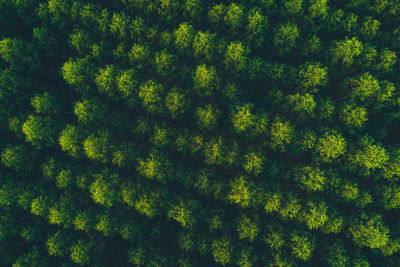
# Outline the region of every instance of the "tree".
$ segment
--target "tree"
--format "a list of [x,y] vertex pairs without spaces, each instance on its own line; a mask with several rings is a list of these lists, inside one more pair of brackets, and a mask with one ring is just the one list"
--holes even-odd
[[27,156],[27,152],[24,146],[20,145],[16,145],[14,146],[9,146],[4,149],[1,154],[1,161],[3,165],[9,168],[13,168],[16,170],[20,170],[24,168],[26,168],[26,164],[28,160],[29,160]]
[[244,12],[241,6],[236,4],[237,3],[231,3],[231,4],[228,8],[224,17],[224,21],[232,31],[235,31],[239,29],[243,24],[244,16]]
[[367,39],[371,39],[379,30],[379,28],[381,24],[378,20],[373,20],[372,17],[367,17],[367,20],[363,23],[363,27],[359,30],[361,30],[361,34],[365,36]]
[[284,13],[290,15],[299,15],[301,12],[302,8],[303,0],[288,0],[284,1]]
[[277,193],[267,193],[265,199],[266,197],[266,203],[264,207],[265,211],[268,213],[270,213],[274,211],[277,212],[279,211],[281,204],[281,198],[282,198],[281,194]]
[[350,104],[347,104],[343,110],[341,115],[342,119],[347,126],[359,128],[368,120],[367,117],[367,110],[363,107],[356,107]]
[[302,166],[295,169],[295,178],[299,183],[301,188],[309,192],[322,191],[323,191],[326,184],[326,179],[324,171],[323,171],[317,167],[309,166]]
[[52,146],[55,142],[55,138],[57,129],[57,125],[55,121],[49,117],[43,117],[34,115],[30,115],[27,120],[23,123],[22,127],[22,131],[25,135],[25,139],[33,145],[42,146]]
[[227,237],[223,237],[222,239],[218,239],[213,241],[212,246],[212,252],[215,262],[219,263],[223,265],[226,265],[231,262],[232,252],[232,247],[231,243]]
[[111,98],[115,99],[116,95],[116,71],[114,66],[113,65],[109,65],[104,68],[101,68],[95,78],[95,82],[98,87],[99,92]]
[[301,95],[298,93],[294,95],[289,95],[288,98],[289,105],[291,106],[291,110],[306,118],[308,117],[306,116],[311,116],[313,113],[314,108],[316,107],[316,103],[314,99],[313,95],[307,93],[303,95]]
[[222,4],[218,4],[209,9],[208,14],[208,20],[210,24],[213,24],[217,25],[223,21],[226,7]]
[[368,170],[373,170],[378,168],[382,168],[389,159],[389,156],[386,151],[384,147],[378,145],[368,144],[350,156],[350,161],[354,164],[367,169]]
[[397,56],[395,52],[386,49],[384,50],[383,50],[379,58],[379,62],[377,65],[378,70],[388,71],[392,70],[393,66],[396,64],[397,60]]
[[311,0],[311,5],[310,5],[308,10],[312,18],[320,17],[324,18],[327,14],[328,7],[327,2],[328,4],[328,0]]
[[90,245],[85,241],[81,239],[78,239],[70,248],[70,257],[72,261],[82,266],[87,264],[90,260]]
[[49,255],[56,256],[63,256],[67,253],[67,249],[66,245],[65,238],[61,232],[57,232],[49,238],[46,242],[46,244]]
[[105,237],[109,237],[113,236],[116,232],[116,222],[114,216],[113,216],[108,212],[104,212],[106,213],[99,214],[97,217],[97,223],[94,227],[94,229],[102,233]]
[[237,230],[239,237],[239,239],[247,239],[252,242],[256,239],[260,230],[256,222],[248,217],[244,215],[239,219],[239,220],[237,224]]
[[307,261],[312,255],[312,253],[314,249],[314,243],[312,239],[309,236],[301,234],[293,233],[291,239],[291,245],[292,253],[295,257],[301,259],[299,260]]
[[363,101],[373,96],[382,89],[380,87],[379,81],[370,74],[369,73],[365,73],[361,75],[360,75],[358,79],[353,79],[349,81],[349,84],[351,88],[351,96],[355,98],[359,99]]
[[161,158],[161,156],[154,152],[147,157],[147,159],[139,159],[137,169],[138,173],[144,177],[151,180],[156,179],[162,182],[165,182],[167,178],[171,178],[169,174],[170,174],[168,168],[169,162],[166,161]]
[[259,154],[257,154],[253,152],[251,152],[245,156],[245,162],[243,166],[246,172],[250,174],[257,175],[261,173],[263,166],[263,157]]
[[128,53],[128,57],[131,63],[136,66],[136,68],[140,69],[142,68],[148,63],[149,59],[149,55],[150,53],[149,48],[146,47],[146,46],[136,43],[134,43],[131,48],[131,50],[129,54]]
[[351,225],[349,229],[350,235],[354,243],[358,246],[362,247],[364,246],[372,248],[383,248],[388,244],[389,240],[389,235],[388,237],[389,232],[388,228],[383,225],[381,217],[377,216],[370,217],[365,217],[361,220],[358,220]]
[[105,174],[101,174],[95,175],[95,179],[93,183],[89,187],[90,192],[92,198],[94,202],[105,206],[106,207],[111,207],[117,200],[117,192],[115,186],[119,179],[117,175],[113,174],[103,173]]
[[290,51],[291,48],[294,47],[299,36],[299,31],[297,25],[290,22],[287,23],[279,26],[275,33],[273,43],[274,41],[274,44],[280,51],[284,53]]
[[251,110],[252,106],[249,104],[241,106],[237,106],[235,111],[232,112],[231,119],[234,129],[234,131],[240,134],[245,132],[251,129],[255,122],[255,117],[252,113]]
[[78,213],[77,214],[74,219],[72,223],[73,223],[75,229],[87,232],[92,228],[92,224],[93,222],[92,217],[89,211],[85,210]]
[[128,32],[128,28],[130,23],[129,18],[126,14],[122,13],[113,13],[112,19],[111,20],[111,24],[109,25],[110,29],[110,31],[113,35],[119,37],[117,38],[122,39],[127,36]]
[[331,266],[346,266],[347,263],[349,263],[350,259],[344,247],[341,243],[336,242],[332,244],[327,248],[327,254],[326,259],[327,263]]
[[168,53],[164,50],[157,53],[156,52],[155,62],[154,60],[155,69],[156,73],[161,76],[168,76],[172,74],[176,68],[176,59],[174,55]]
[[285,201],[284,205],[281,205],[281,208],[279,209],[279,213],[283,218],[288,219],[294,219],[298,215],[301,208],[301,205],[299,199],[295,198],[293,195],[289,195],[287,199]]
[[182,90],[175,87],[175,88],[171,89],[167,95],[165,99],[165,105],[171,114],[172,118],[178,118],[182,116],[189,107],[190,103],[186,96]]
[[175,39],[175,45],[176,45],[178,49],[183,50],[189,49],[192,45],[194,38],[195,34],[195,30],[194,29],[191,25],[186,22],[180,24],[178,29],[174,31]]
[[164,92],[164,88],[161,84],[157,83],[152,80],[150,80],[140,86],[139,93],[139,98],[141,98],[143,102],[142,103],[143,107],[151,114],[155,114],[163,112],[162,111],[162,104],[161,106],[162,99]]
[[327,207],[325,202],[321,202],[317,204],[311,201],[309,201],[306,206],[307,208],[306,212],[304,214],[301,218],[307,225],[308,229],[317,229],[322,227],[328,219],[327,212]]
[[209,67],[208,67],[204,64],[197,66],[195,71],[193,80],[194,82],[194,88],[198,91],[199,95],[208,97],[212,95],[214,90],[218,89],[219,83],[219,79],[216,72],[215,68],[213,66]]
[[285,144],[286,144],[290,143],[292,139],[293,129],[289,123],[288,121],[284,122],[278,121],[273,123],[270,130],[271,140],[272,141],[271,146],[274,148],[278,148],[283,149]]
[[214,105],[208,104],[203,108],[201,107],[197,108],[196,113],[197,118],[199,126],[206,129],[210,130],[214,128],[218,125],[218,120],[220,116],[220,112]]
[[354,57],[358,56],[362,53],[363,49],[363,44],[355,37],[351,39],[346,38],[346,39],[341,41],[337,41],[335,44],[335,48],[333,50],[333,62],[336,63],[340,62],[341,63],[346,66],[352,65],[353,61],[354,61]]
[[[148,194],[145,194],[141,195],[134,205],[135,208],[139,213],[144,215],[151,219],[152,218],[159,213],[158,204],[160,200],[160,196],[156,193],[152,193]],[[185,221],[185,223],[189,223],[187,222]]]
[[327,80],[327,69],[325,68],[321,68],[319,64],[309,64],[302,66],[299,71],[299,79],[300,83],[305,90],[312,92],[316,92],[318,87],[324,86],[326,84]]
[[57,187],[61,188],[65,188],[69,186],[72,182],[73,178],[70,170],[69,169],[65,169],[60,171],[56,178],[56,183]]
[[[90,72],[89,71],[90,64],[88,58],[81,58],[76,60],[72,60],[71,58],[66,62],[65,62],[61,69],[63,77],[67,84],[71,85],[72,86],[80,88],[86,81],[87,83],[87,76]],[[85,90],[87,89],[85,88],[81,88]]]
[[263,34],[268,26],[268,19],[264,16],[262,14],[260,10],[255,8],[248,12],[246,30],[249,36],[248,38],[253,42],[254,42],[256,46],[261,46],[264,40]]
[[78,122],[89,125],[94,124],[100,124],[104,122],[107,118],[104,113],[107,108],[107,106],[106,105],[101,103],[95,99],[83,99],[83,100],[76,102],[74,108],[74,114],[77,116]]
[[43,93],[45,94],[40,95],[38,94],[31,98],[31,106],[35,109],[36,113],[41,114],[47,115],[52,113],[56,113],[57,112],[59,108],[56,101],[55,97],[47,92]]
[[169,209],[167,214],[169,219],[170,218],[171,218],[175,220],[183,226],[181,227],[188,228],[192,228],[196,222],[196,221],[194,217],[194,203],[181,200],[180,200],[178,204],[174,205]]
[[208,32],[206,32],[198,31],[194,39],[193,45],[194,53],[196,56],[200,57],[204,57],[208,59],[211,59],[215,52],[216,46],[216,34],[212,34]]
[[228,200],[232,203],[236,204],[241,207],[246,207],[250,206],[252,199],[252,187],[253,185],[247,181],[247,179],[243,176],[242,176],[235,178],[235,179],[231,184],[231,191],[229,195],[228,196]]
[[75,126],[71,125],[67,125],[64,130],[61,131],[59,139],[59,143],[62,151],[66,152],[69,155],[75,158],[79,158],[83,155],[83,150],[81,144],[83,140],[82,139],[82,135],[78,128]]
[[83,144],[83,149],[86,155],[89,159],[105,163],[109,161],[109,154],[110,142],[108,133],[104,132],[100,132],[96,135],[92,134],[85,139],[82,144]]
[[137,75],[136,71],[134,69],[130,69],[120,73],[117,79],[117,85],[118,89],[120,92],[124,97],[128,97],[135,96],[139,86],[138,83],[137,78],[136,80]]
[[248,52],[246,48],[239,42],[231,42],[227,48],[226,51],[225,56],[225,60],[224,60],[226,67],[226,69],[230,70],[231,69],[235,71],[240,71],[244,68],[247,61],[247,56]]
[[347,144],[345,140],[340,133],[334,133],[336,132],[328,133],[330,132],[325,132],[323,136],[324,137],[319,138],[317,143],[316,150],[323,161],[328,162],[333,160],[344,154],[346,151]]

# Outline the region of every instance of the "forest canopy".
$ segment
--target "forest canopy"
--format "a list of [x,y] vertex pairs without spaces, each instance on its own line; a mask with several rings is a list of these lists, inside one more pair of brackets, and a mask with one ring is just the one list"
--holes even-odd
[[247,266],[400,266],[400,2],[396,0],[213,0],[0,0],[0,266]]

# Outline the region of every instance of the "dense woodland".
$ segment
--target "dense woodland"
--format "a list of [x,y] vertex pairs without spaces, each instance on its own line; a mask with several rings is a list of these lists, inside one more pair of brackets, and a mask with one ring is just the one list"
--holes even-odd
[[400,266],[400,0],[236,0],[0,0],[0,266],[7,266],[258,266]]

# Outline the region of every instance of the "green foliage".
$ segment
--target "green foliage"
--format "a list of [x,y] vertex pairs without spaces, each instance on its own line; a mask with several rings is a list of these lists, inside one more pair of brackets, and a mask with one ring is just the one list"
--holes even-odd
[[308,10],[312,18],[320,17],[324,17],[327,15],[328,7],[328,0],[311,0],[311,5],[310,5]]
[[208,32],[204,32],[198,31],[194,39],[193,44],[194,54],[200,57],[205,57],[210,60],[213,55],[216,48],[216,35]]
[[351,105],[346,105],[342,112],[342,119],[346,125],[353,127],[359,128],[360,127],[368,120],[367,117],[367,110],[363,107],[355,107]]
[[283,122],[279,121],[272,124],[270,132],[271,135],[272,147],[282,147],[286,144],[290,143],[292,139],[293,129],[289,123],[290,122]]
[[62,151],[66,152],[68,154],[73,157],[77,158],[81,157],[81,156],[83,152],[81,145],[82,142],[81,137],[82,139],[81,134],[76,126],[71,125],[67,125],[65,129],[60,133],[59,142]]
[[291,244],[292,254],[297,258],[303,261],[307,261],[312,255],[312,253],[314,249],[314,243],[312,239],[308,236],[307,235],[299,234],[294,233],[291,238]]
[[71,246],[70,251],[70,257],[72,260],[74,262],[82,266],[87,264],[90,260],[89,248],[87,243],[84,241],[80,239]]
[[47,240],[46,244],[48,251],[49,255],[56,256],[63,256],[67,253],[65,245],[66,247],[65,241],[63,237],[60,232],[57,232],[56,234],[52,236]]
[[386,246],[389,242],[388,229],[383,225],[380,216],[373,216],[375,217],[366,218],[363,220],[354,222],[354,224],[350,226],[349,231],[352,239],[355,244],[362,247],[364,246],[372,248],[382,248]]
[[325,202],[322,202],[318,204],[318,205],[313,202],[309,201],[311,202],[308,202],[306,207],[306,211],[302,218],[302,220],[306,223],[307,227],[311,230],[315,228],[317,229],[322,227],[328,219],[327,212],[327,207]]
[[195,71],[193,80],[195,89],[197,89],[198,93],[203,96],[211,96],[214,89],[215,91],[218,87],[219,81],[217,74],[215,70],[212,66],[208,67],[204,64],[197,66]]
[[56,112],[57,108],[55,97],[46,92],[44,94],[40,95],[35,95],[35,97],[31,98],[31,105],[35,110],[37,113],[42,114],[47,114],[51,113]]
[[260,230],[257,225],[257,223],[253,221],[249,218],[245,216],[243,216],[239,219],[238,223],[237,230],[239,237],[239,239],[247,239],[250,241],[254,241],[256,237],[257,237]]
[[26,141],[34,145],[43,145],[50,146],[55,143],[55,139],[56,123],[49,117],[43,117],[32,115],[30,115],[27,120],[23,123],[22,127],[22,131],[25,135]]
[[255,121],[254,115],[252,115],[251,110],[251,105],[246,105],[238,107],[237,106],[236,111],[232,112],[231,119],[234,129],[237,133],[243,133],[247,131],[254,125]]
[[345,266],[349,263],[350,259],[346,251],[343,247],[343,245],[336,243],[334,243],[327,248],[328,254],[326,260],[330,266]]
[[85,124],[96,123],[98,123],[103,119],[102,114],[104,107],[98,101],[90,99],[91,100],[85,99],[82,101],[76,102],[74,108],[74,113],[77,117],[78,121]]
[[97,175],[96,179],[94,181],[90,186],[90,190],[91,196],[94,202],[103,205],[107,207],[111,207],[113,205],[117,198],[117,194],[113,187],[113,185],[116,181],[112,179],[113,177],[114,176],[108,177],[110,176],[104,177],[102,176],[104,175]]
[[326,84],[328,75],[327,74],[327,70],[326,68],[322,68],[317,64],[310,64],[303,66],[299,71],[299,79],[300,83],[306,90],[315,91],[316,91],[316,87],[324,86]]
[[233,182],[232,181],[230,194],[228,196],[229,202],[233,203],[242,207],[247,207],[250,205],[252,197],[252,192],[251,185],[247,180],[245,177],[241,176],[237,177]]
[[380,86],[378,80],[368,73],[364,73],[356,80],[350,80],[351,91],[351,95],[356,98],[359,98],[360,100],[364,100],[374,95],[379,91],[380,91]]
[[189,49],[192,45],[195,34],[195,31],[193,27],[189,24],[185,22],[185,23],[180,24],[178,29],[174,32],[175,38],[175,44],[177,48],[182,50]]
[[400,1],[378,0],[262,0],[258,1],[152,0],[90,1],[76,0],[0,0],[0,266],[351,266],[400,266],[400,224],[398,218],[400,206],[400,103],[398,54],[400,50]]
[[83,142],[83,148],[86,155],[89,159],[102,162],[104,163],[107,162],[109,157],[108,154],[110,142],[107,133],[102,132],[101,131],[99,135],[95,135],[93,134],[87,137]]
[[135,94],[138,88],[138,83],[135,76],[136,76],[136,72],[132,69],[132,70],[123,71],[119,76],[117,79],[117,85],[118,89],[121,93],[123,96],[127,97],[131,96]]
[[1,154],[1,161],[3,165],[9,168],[13,168],[17,170],[19,170],[26,166],[25,165],[27,160],[28,159],[26,155],[27,151],[26,150],[23,146],[19,145],[15,146],[10,146],[4,149]]
[[275,46],[279,48],[280,50],[284,52],[288,51],[293,47],[294,47],[299,36],[299,31],[297,25],[289,22],[280,26],[276,31],[273,42],[274,42]]
[[172,118],[177,118],[183,115],[188,107],[189,107],[189,101],[185,95],[179,89],[175,88],[174,87],[167,95],[165,99],[165,105],[171,114]]
[[245,66],[247,59],[247,52],[245,47],[239,42],[231,42],[228,46],[226,50],[225,56],[225,60],[224,60],[226,67],[227,70],[233,69],[234,71],[238,71],[242,70]]
[[260,173],[261,173],[263,165],[263,160],[262,156],[258,155],[255,153],[250,153],[245,156],[245,162],[243,167],[247,173],[257,175]]
[[161,101],[162,103],[162,97],[164,90],[163,86],[162,85],[157,83],[152,80],[150,80],[140,86],[138,97],[142,99],[143,106],[149,113],[154,114],[161,112],[162,110]]
[[139,159],[137,170],[139,174],[148,179],[153,180],[151,179],[156,179],[160,181],[164,181],[168,176],[168,173],[166,168],[168,168],[168,162],[166,162],[162,161],[160,156],[155,153],[151,153],[146,159]]
[[291,106],[293,111],[297,113],[302,114],[310,115],[312,114],[315,107],[316,107],[316,103],[313,96],[313,95],[308,94],[302,95],[298,94],[294,95],[289,95],[288,97],[288,101]]
[[287,0],[285,1],[284,2],[284,12],[290,15],[295,15],[300,13],[302,9],[303,1],[304,0]]
[[220,116],[220,112],[213,106],[209,104],[208,104],[203,108],[199,107],[196,112],[196,113],[198,120],[199,125],[203,128],[210,130],[216,127],[218,123],[218,117]]
[[363,49],[363,45],[357,38],[353,37],[354,38],[350,39],[347,38],[344,40],[336,42],[335,48],[333,50],[333,61],[334,63],[339,62],[344,64],[345,65],[350,65],[354,62],[354,57],[358,56],[362,53]]
[[224,22],[228,25],[230,29],[234,31],[239,29],[242,26],[244,18],[244,12],[241,6],[238,5],[234,3],[231,3],[231,4],[227,9],[226,13],[224,17]]
[[181,201],[176,205],[172,206],[171,209],[169,209],[167,213],[168,217],[173,219],[182,225],[182,227],[187,228],[192,228],[196,222],[196,221],[194,217],[193,210],[194,208],[192,203],[186,203],[182,201]]
[[378,62],[377,68],[380,70],[386,71],[390,71],[397,61],[397,57],[396,52],[385,49],[381,54],[379,60],[379,64]]
[[222,239],[214,240],[212,243],[212,252],[215,262],[220,263],[218,264],[226,265],[231,262],[232,254],[232,246],[228,238],[224,237]]
[[325,132],[327,133],[324,133],[323,137],[319,138],[317,143],[316,150],[323,161],[330,161],[335,159],[339,157],[345,153],[346,151],[347,144],[345,140],[340,133],[331,133]]
[[364,168],[369,169],[383,168],[384,164],[389,160],[389,156],[384,148],[380,146],[370,144],[365,146],[349,157],[352,163]]
[[299,182],[301,187],[307,191],[310,192],[319,191],[323,191],[326,183],[326,178],[324,172],[319,169],[320,168],[309,166],[302,166],[296,170],[295,177],[298,182]]

